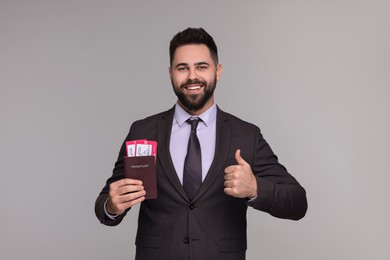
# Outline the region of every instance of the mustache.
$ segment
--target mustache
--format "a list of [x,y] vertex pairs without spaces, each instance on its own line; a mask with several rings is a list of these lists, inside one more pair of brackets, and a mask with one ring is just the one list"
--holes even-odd
[[187,87],[189,85],[195,84],[202,85],[206,86],[207,84],[207,82],[205,81],[200,80],[196,79],[192,80],[190,79],[180,85],[180,87]]

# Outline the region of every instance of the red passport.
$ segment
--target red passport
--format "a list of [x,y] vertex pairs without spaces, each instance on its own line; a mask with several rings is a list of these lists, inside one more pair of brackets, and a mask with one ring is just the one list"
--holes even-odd
[[157,190],[156,171],[156,167],[155,158],[152,154],[151,156],[142,156],[124,157],[124,174],[126,178],[141,180],[143,183],[144,188],[146,192],[145,199],[157,199]]

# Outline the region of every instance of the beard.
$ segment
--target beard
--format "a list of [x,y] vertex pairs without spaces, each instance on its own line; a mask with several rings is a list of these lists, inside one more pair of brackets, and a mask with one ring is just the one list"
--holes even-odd
[[[178,99],[183,106],[189,111],[194,112],[198,111],[204,107],[207,102],[213,95],[217,82],[216,75],[214,80],[208,83],[205,81],[194,79],[196,80],[188,80],[179,86],[175,86],[172,79],[171,80],[172,85],[175,93]],[[198,84],[203,86],[203,93],[191,95],[186,95],[183,90],[187,86],[191,84]]]

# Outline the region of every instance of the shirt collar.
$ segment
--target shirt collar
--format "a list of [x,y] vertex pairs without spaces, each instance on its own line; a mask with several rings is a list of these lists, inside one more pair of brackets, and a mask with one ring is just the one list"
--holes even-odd
[[[216,119],[217,112],[217,108],[215,102],[210,108],[203,113],[198,116],[203,122],[207,127],[213,123]],[[189,113],[184,110],[178,103],[177,104],[176,102],[175,107],[174,117],[178,125],[181,127],[188,118],[193,117]]]

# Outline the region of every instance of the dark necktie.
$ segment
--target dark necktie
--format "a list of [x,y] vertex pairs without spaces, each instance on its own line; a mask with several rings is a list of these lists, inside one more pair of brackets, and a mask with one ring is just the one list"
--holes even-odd
[[189,118],[186,122],[191,124],[191,131],[188,144],[187,154],[184,162],[183,181],[183,187],[191,201],[198,190],[202,182],[202,171],[201,154],[201,150],[199,141],[196,133],[196,129],[200,119],[198,118],[193,119]]

